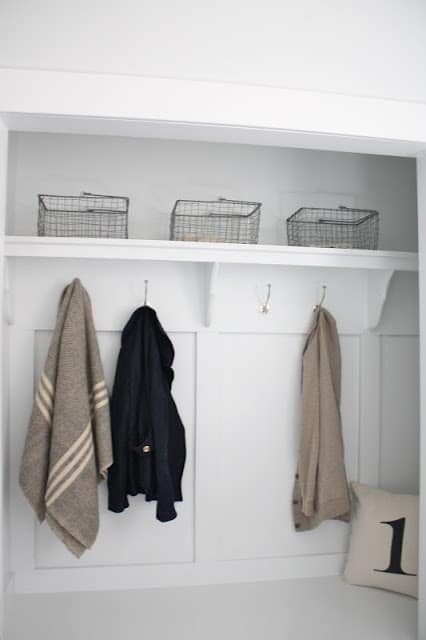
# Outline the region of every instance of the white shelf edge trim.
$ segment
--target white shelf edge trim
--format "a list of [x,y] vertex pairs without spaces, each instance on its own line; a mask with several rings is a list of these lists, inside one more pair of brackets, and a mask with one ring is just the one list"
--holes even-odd
[[[386,300],[390,282],[395,271],[408,271],[415,272],[419,269],[417,253],[386,251],[374,251],[322,248],[297,247],[282,245],[251,245],[153,240],[141,240],[33,237],[17,236],[7,236],[5,240],[5,256],[10,258],[76,259],[131,260],[185,262],[205,264],[206,271],[205,327],[211,327],[214,322],[215,300],[218,286],[220,266],[226,264],[253,264],[274,266],[328,268],[344,268],[368,270],[368,307],[367,328],[373,331],[379,323]],[[13,322],[9,303],[8,323]],[[11,292],[7,289],[8,299]]]
[[297,247],[282,245],[250,245],[159,240],[142,240],[32,237],[22,236],[5,236],[5,257],[30,258],[57,258],[174,261],[202,263],[235,264],[254,264],[334,268],[405,271],[418,271],[418,258],[416,253],[407,252],[358,250],[323,248]]
[[240,582],[305,578],[319,578],[327,576],[336,576],[341,574],[344,561],[344,554],[337,552],[331,552],[326,554],[253,559],[245,561],[231,560],[220,562],[161,564],[156,565],[142,564],[89,567],[76,567],[48,568],[16,571],[7,589],[10,594],[88,591],[100,591],[166,587],[176,587],[212,584],[230,584]]

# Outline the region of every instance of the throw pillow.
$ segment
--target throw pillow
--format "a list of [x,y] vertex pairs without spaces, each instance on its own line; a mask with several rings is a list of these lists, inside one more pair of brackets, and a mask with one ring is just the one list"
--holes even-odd
[[344,578],[351,584],[377,587],[417,597],[418,571],[418,496],[396,494],[357,483],[352,483],[353,505],[353,514],[351,535],[348,555]]

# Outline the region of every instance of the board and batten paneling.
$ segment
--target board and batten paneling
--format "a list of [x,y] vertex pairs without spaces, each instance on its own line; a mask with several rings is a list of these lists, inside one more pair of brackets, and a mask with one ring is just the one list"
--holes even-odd
[[[166,525],[155,519],[156,502],[145,503],[144,496],[129,497],[130,507],[119,515],[107,510],[107,493],[105,483],[100,486],[100,530],[95,546],[79,559],[74,558],[57,539],[46,525],[36,527],[35,564],[37,568],[86,566],[192,562],[194,558],[194,422],[195,396],[195,336],[189,333],[171,333],[170,337],[175,347],[176,355],[174,367],[177,374],[173,391],[179,402],[179,411],[186,430],[187,459],[182,486],[184,501],[176,505],[178,517]],[[99,332],[98,337],[108,387],[111,390],[120,341],[120,332]],[[35,371],[37,380],[43,367],[51,332],[36,332],[35,337]]]
[[[258,580],[337,573],[343,564],[349,527],[341,522],[327,522],[313,532],[294,533],[291,523],[290,500],[297,455],[301,349],[314,303],[318,300],[322,282],[328,285],[326,304],[336,318],[340,334],[343,360],[342,383],[342,413],[347,467],[350,479],[376,476],[381,485],[396,489],[416,489],[417,390],[414,383],[417,373],[415,291],[407,279],[394,279],[382,322],[387,335],[367,334],[374,348],[366,349],[366,274],[350,269],[344,275],[337,269],[232,265],[221,268],[217,295],[215,321],[210,330],[203,327],[204,269],[200,264],[71,260],[17,259],[10,263],[10,279],[12,290],[10,340],[10,450],[11,566],[16,591],[79,590]],[[94,548],[77,561],[56,540],[46,525],[37,524],[16,483],[20,458],[33,399],[34,384],[42,366],[54,320],[58,298],[63,286],[77,275],[90,292],[108,384],[111,388],[119,345],[120,332],[132,311],[143,302],[143,278],[149,278],[149,298],[176,347],[174,395],[187,430],[188,458],[184,476],[184,502],[178,506],[178,519],[165,525],[155,521],[155,506],[145,502],[142,496],[132,499],[128,512],[118,516],[107,511],[105,486],[100,488],[101,530]],[[401,457],[395,456],[394,436],[404,415],[407,445]],[[267,281],[272,283],[271,310],[266,316],[258,312]],[[404,316],[393,312],[403,294],[409,303]],[[371,386],[366,390],[363,381],[372,371]],[[401,361],[404,373],[399,378],[396,363]],[[367,417],[365,406],[374,408]]]
[[[295,532],[292,521],[290,496],[293,488],[298,446],[297,427],[299,415],[301,370],[299,360],[305,336],[292,334],[222,334],[219,342],[221,352],[226,355],[221,377],[218,381],[220,398],[218,417],[218,432],[216,496],[218,500],[217,515],[221,526],[216,529],[218,541],[217,557],[222,560],[344,552],[346,544],[347,526],[337,523],[326,523],[316,531],[302,534]],[[358,417],[359,343],[358,337],[344,336],[341,342],[344,371],[343,384],[342,412],[345,429],[346,460],[348,476],[356,479],[358,466]]]
[[382,487],[392,491],[411,493],[417,493],[419,484],[419,341],[417,336],[393,336],[382,336],[381,368],[382,372],[382,400],[381,449],[379,479]]

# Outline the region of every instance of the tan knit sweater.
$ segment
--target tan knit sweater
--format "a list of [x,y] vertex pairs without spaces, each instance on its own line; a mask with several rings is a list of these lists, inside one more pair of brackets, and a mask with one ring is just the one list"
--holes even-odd
[[46,520],[53,531],[72,553],[78,556],[93,545],[97,535],[99,523],[97,482],[106,477],[108,467],[112,464],[112,453],[108,393],[105,382],[92,315],[89,296],[77,278],[63,292],[59,306],[55,329],[51,341],[45,365],[36,391],[34,405],[23,454],[20,472],[20,484],[23,492],[40,521]]
[[311,327],[304,347],[302,365],[302,399],[299,458],[293,494],[293,515],[295,528],[299,531],[315,528],[325,519],[337,519],[345,521],[350,520],[350,500],[344,462],[344,457],[340,410],[341,376],[341,359],[339,341],[335,320],[329,312],[321,307],[317,307],[314,313]]

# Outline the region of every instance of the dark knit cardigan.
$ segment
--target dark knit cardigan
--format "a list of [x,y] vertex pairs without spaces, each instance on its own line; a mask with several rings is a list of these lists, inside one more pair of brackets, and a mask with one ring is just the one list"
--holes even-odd
[[157,500],[157,520],[168,521],[177,517],[173,502],[182,500],[181,481],[185,460],[185,432],[171,393],[171,387],[174,375],[172,365],[174,358],[174,348],[152,308],[145,306],[135,311],[123,330],[111,402],[111,422],[114,462],[108,473],[109,509],[119,513],[129,506],[127,495],[146,494],[146,501]]

